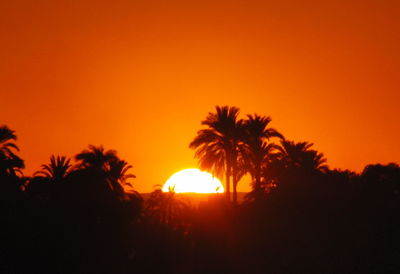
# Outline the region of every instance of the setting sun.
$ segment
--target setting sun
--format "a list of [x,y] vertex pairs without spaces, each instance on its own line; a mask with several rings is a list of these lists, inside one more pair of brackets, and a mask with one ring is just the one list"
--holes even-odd
[[167,180],[162,189],[164,192],[168,192],[170,188],[173,188],[176,193],[183,193],[187,192],[194,193],[223,193],[224,189],[220,181],[210,173],[193,168],[194,169],[186,169],[178,172],[174,174]]

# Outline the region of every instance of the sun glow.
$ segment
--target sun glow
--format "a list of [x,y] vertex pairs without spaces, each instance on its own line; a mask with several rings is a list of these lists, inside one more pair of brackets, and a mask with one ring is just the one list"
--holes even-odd
[[217,178],[212,176],[210,173],[193,168],[194,169],[186,169],[178,172],[174,174],[167,180],[162,189],[164,192],[168,192],[171,187],[176,193],[183,193],[187,192],[196,193],[223,193],[224,189],[221,183]]

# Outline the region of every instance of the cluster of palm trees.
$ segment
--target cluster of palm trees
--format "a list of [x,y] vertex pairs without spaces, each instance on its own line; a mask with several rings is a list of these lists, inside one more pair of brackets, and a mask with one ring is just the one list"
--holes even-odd
[[[49,163],[41,165],[41,169],[34,173],[32,177],[24,177],[21,170],[24,166],[24,162],[16,153],[19,149],[15,142],[17,138],[14,131],[3,125],[0,129],[0,181],[10,181],[9,185],[13,185],[17,189],[23,190],[31,196],[36,197],[51,197],[58,193],[67,191],[70,195],[75,196],[76,190],[87,199],[99,197],[104,200],[112,200],[116,197],[119,201],[136,200],[136,205],[141,204],[142,200],[140,194],[133,190],[133,187],[129,180],[137,177],[129,172],[133,166],[119,158],[115,150],[106,150],[101,146],[91,146],[74,156],[75,163],[65,156],[51,156]],[[176,198],[173,189],[165,194],[161,189],[161,184],[159,188],[152,192],[145,204],[145,217],[152,222],[168,225],[178,223],[184,213],[190,205]]]
[[[64,182],[69,176],[86,171],[90,171],[97,174],[104,179],[109,189],[120,196],[124,194],[124,187],[133,187],[127,180],[136,176],[128,172],[133,167],[125,161],[119,158],[114,150],[106,150],[101,146],[97,146],[89,145],[88,149],[83,151],[75,156],[76,164],[72,166],[71,159],[64,156],[57,156],[51,155],[49,164],[43,164],[40,171],[36,172],[32,178],[24,178],[26,186],[29,186],[28,189],[47,183],[58,184]],[[20,150],[15,143],[17,137],[14,131],[5,126],[0,127],[0,128],[0,177],[4,179],[17,178],[17,174],[21,174],[24,167],[24,162],[16,153]]]
[[[258,197],[276,185],[277,181],[281,180],[282,174],[289,169],[315,170],[322,171],[328,168],[324,165],[326,161],[323,154],[311,149],[312,143],[304,142],[296,142],[285,140],[284,136],[275,129],[270,127],[271,117],[255,115],[247,115],[247,119],[239,119],[239,108],[227,106],[217,106],[215,112],[210,112],[201,123],[205,128],[198,131],[196,136],[188,147],[195,149],[195,157],[199,159],[199,164],[201,168],[209,171],[220,178],[225,177],[225,188],[227,201],[231,201],[231,184],[232,186],[232,202],[237,205],[237,186],[243,175],[250,174],[252,181],[252,196]],[[278,145],[274,140],[280,141]]]
[[[59,183],[75,172],[79,172],[85,170],[90,170],[98,173],[107,179],[110,189],[116,192],[121,192],[124,186],[132,186],[127,180],[136,177],[128,172],[133,167],[125,161],[119,158],[115,150],[106,150],[101,146],[89,145],[88,149],[84,150],[75,156],[76,164],[72,164],[70,159],[64,156],[57,156],[51,155],[49,164],[43,164],[40,171],[36,172],[33,176],[44,178],[53,183]],[[0,176],[14,177],[18,174],[22,174],[22,170],[24,167],[24,162],[16,153],[20,150],[14,142],[18,139],[14,131],[5,126],[0,126]]]

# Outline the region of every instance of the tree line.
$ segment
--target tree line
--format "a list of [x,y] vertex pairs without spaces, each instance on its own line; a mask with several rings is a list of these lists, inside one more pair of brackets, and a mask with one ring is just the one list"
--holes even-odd
[[[75,155],[73,160],[63,156],[52,155],[48,162],[30,177],[23,175],[24,162],[18,155],[17,137],[15,132],[6,126],[0,127],[0,215],[3,224],[0,229],[0,273],[7,273],[281,273],[305,272],[310,273],[398,273],[400,258],[400,238],[398,232],[400,221],[400,167],[396,163],[367,165],[361,173],[329,168],[322,153],[312,148],[312,143],[287,140],[281,132],[270,127],[271,118],[255,114],[239,119],[239,108],[218,105],[214,112],[210,112],[202,123],[202,127],[189,145],[195,152],[200,167],[225,180],[226,196],[218,195],[197,206],[174,192],[162,192],[160,187],[145,197],[134,190],[136,180],[129,163],[119,157],[116,151],[92,145]],[[237,186],[245,173],[251,176],[251,190],[242,203],[238,203]]]

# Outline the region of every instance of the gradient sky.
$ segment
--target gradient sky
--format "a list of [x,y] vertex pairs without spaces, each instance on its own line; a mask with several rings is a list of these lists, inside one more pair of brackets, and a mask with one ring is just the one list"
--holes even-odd
[[[188,145],[200,128],[200,122],[217,104],[240,106],[242,115],[254,112],[272,117],[272,125],[289,139],[314,142],[316,148],[325,154],[331,168],[348,168],[359,172],[368,163],[400,162],[400,109],[400,1],[250,1],[150,1],[40,1],[1,1],[0,8],[0,124],[5,124],[17,132],[20,154],[26,161],[25,175],[30,175],[53,154],[73,156],[91,144],[104,145],[106,149],[114,149],[134,166],[133,173],[137,175],[133,185],[141,192],[151,191],[153,185],[164,183],[170,175],[181,169],[197,166]],[[247,186],[242,182],[239,189],[246,190]]]

